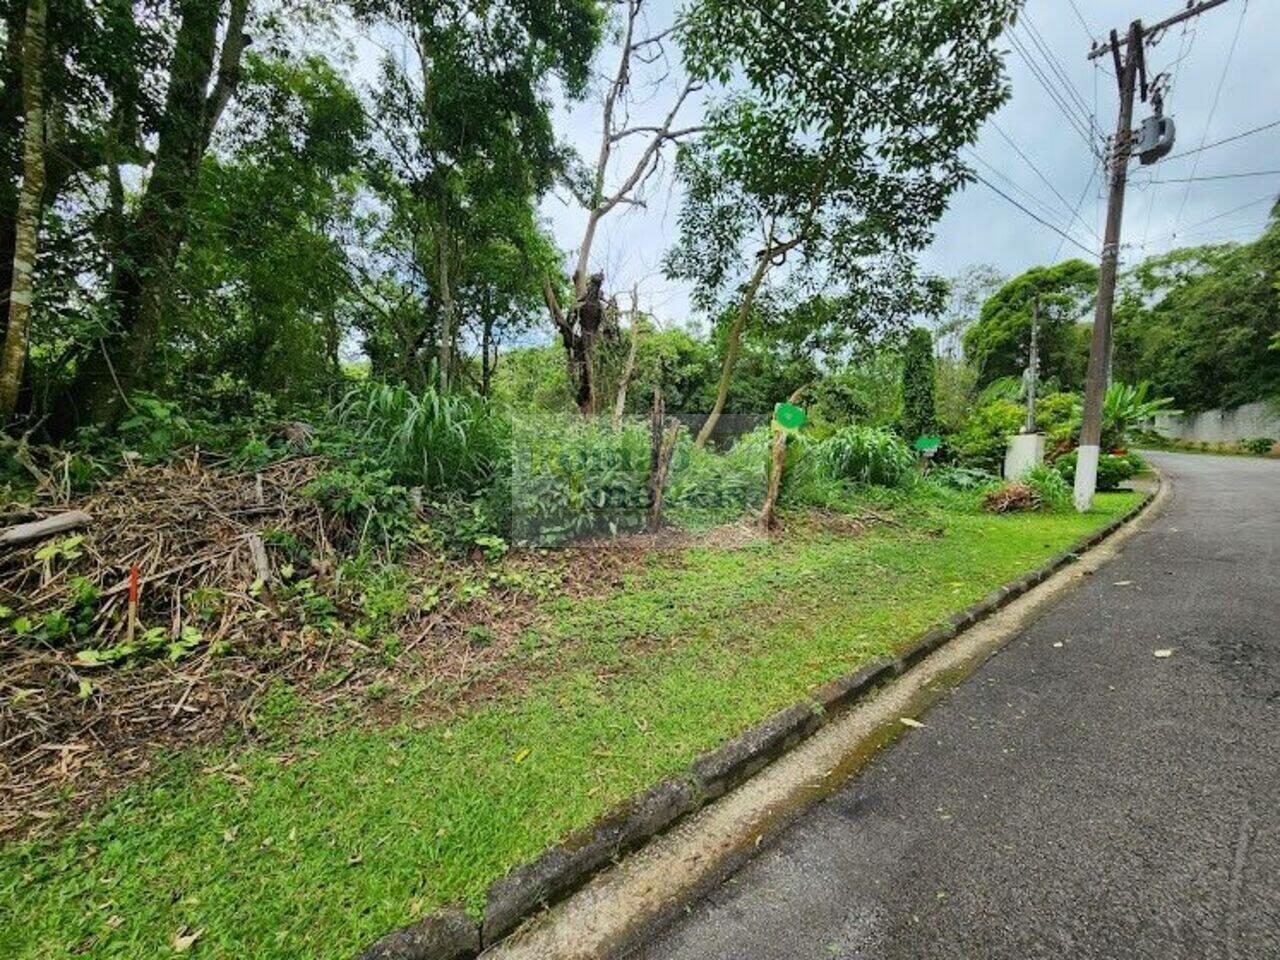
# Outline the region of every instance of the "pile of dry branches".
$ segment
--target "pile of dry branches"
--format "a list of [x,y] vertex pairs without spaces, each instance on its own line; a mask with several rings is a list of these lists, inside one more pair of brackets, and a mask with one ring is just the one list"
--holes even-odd
[[[317,559],[329,555],[325,516],[301,490],[326,464],[322,458],[294,458],[248,474],[210,470],[195,456],[176,464],[133,468],[108,481],[78,505],[93,521],[77,533],[9,549],[0,556],[0,602],[12,611],[0,637],[0,835],[54,801],[54,790],[92,775],[106,753],[135,750],[171,736],[190,741],[212,709],[221,717],[261,684],[264,645],[278,660],[289,656],[290,623],[273,615],[270,585],[272,561],[265,544],[274,535],[302,545]],[[140,671],[98,666],[86,651],[100,651],[122,643],[128,630],[129,581],[135,568],[138,585],[137,632],[161,627],[165,638],[190,637],[190,649],[172,660],[161,652]],[[216,670],[233,681],[211,685],[200,682],[213,663],[209,650],[227,650]],[[41,630],[53,615],[61,627]],[[233,682],[240,663],[245,684]],[[74,630],[61,619],[70,611]]]

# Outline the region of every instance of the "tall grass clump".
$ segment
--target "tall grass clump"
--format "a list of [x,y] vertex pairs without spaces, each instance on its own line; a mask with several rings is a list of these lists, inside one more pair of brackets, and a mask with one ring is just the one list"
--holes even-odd
[[356,434],[359,445],[389,470],[396,483],[442,493],[473,493],[487,484],[501,471],[508,454],[510,435],[506,418],[496,415],[483,398],[466,394],[443,394],[430,386],[418,394],[401,385],[372,382],[353,388],[339,404],[339,420]]
[[817,445],[813,452],[818,468],[829,478],[890,487],[904,483],[912,474],[916,458],[903,441],[888,429],[848,426],[839,430]]

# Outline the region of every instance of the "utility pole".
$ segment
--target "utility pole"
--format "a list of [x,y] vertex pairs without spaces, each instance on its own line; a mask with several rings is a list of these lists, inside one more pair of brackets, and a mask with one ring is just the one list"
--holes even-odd
[[1031,434],[1036,432],[1036,401],[1037,397],[1039,356],[1038,351],[1038,332],[1040,299],[1038,293],[1034,299],[1032,319],[1027,382],[1027,406],[1024,433]]
[[1202,0],[1146,29],[1140,20],[1131,22],[1124,42],[1113,29],[1108,43],[1094,47],[1089,54],[1090,60],[1110,52],[1113,59],[1120,97],[1118,121],[1110,155],[1109,199],[1099,274],[1099,284],[1086,380],[1084,410],[1074,483],[1074,502],[1079,513],[1091,509],[1096,486],[1104,399],[1110,370],[1113,311],[1128,163],[1133,149],[1133,114],[1135,91],[1140,82],[1142,99],[1147,100],[1149,91],[1144,56],[1144,44],[1157,41],[1169,27],[1222,4],[1227,0]]

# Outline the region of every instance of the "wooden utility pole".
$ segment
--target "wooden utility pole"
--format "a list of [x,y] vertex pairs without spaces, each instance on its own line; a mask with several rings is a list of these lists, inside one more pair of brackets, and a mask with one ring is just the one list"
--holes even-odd
[[1111,53],[1120,93],[1119,116],[1110,156],[1109,198],[1099,273],[1099,284],[1085,390],[1085,400],[1074,485],[1074,499],[1077,510],[1083,513],[1091,508],[1096,486],[1104,400],[1109,374],[1112,339],[1112,321],[1128,163],[1133,147],[1133,112],[1135,91],[1140,81],[1143,101],[1147,100],[1148,86],[1144,56],[1144,44],[1159,38],[1169,27],[1223,4],[1227,0],[1203,0],[1146,29],[1140,20],[1132,21],[1124,41],[1112,29],[1108,43],[1093,48],[1088,57],[1092,59]]
[[1038,293],[1034,300],[1028,365],[1027,402],[1026,420],[1024,433],[1031,434],[1036,432],[1036,406],[1038,382],[1039,355],[1038,346],[1038,334],[1040,299]]
[[1143,30],[1140,20],[1130,23],[1124,58],[1121,64],[1117,32],[1112,30],[1110,46],[1115,59],[1120,92],[1119,117],[1110,155],[1109,197],[1099,275],[1099,284],[1086,380],[1084,410],[1074,483],[1074,501],[1078,511],[1085,512],[1091,508],[1096,486],[1103,404],[1106,388],[1118,257],[1128,164],[1131,150],[1131,131],[1136,81],[1143,40]]

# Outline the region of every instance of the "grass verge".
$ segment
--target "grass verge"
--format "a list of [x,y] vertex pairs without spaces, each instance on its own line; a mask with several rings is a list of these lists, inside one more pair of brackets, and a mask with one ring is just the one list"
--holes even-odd
[[0,957],[26,958],[167,956],[178,948],[196,957],[346,958],[378,936],[441,904],[459,902],[478,910],[489,882],[621,801],[829,679],[905,644],[932,625],[1132,507],[1136,494],[1101,494],[1092,513],[993,515],[928,508],[912,511],[902,526],[878,526],[859,538],[817,527],[776,540],[732,549],[701,547],[688,550],[679,564],[651,564],[632,576],[623,589],[586,601],[549,600],[552,626],[534,640],[551,658],[564,651],[556,672],[517,698],[446,721],[375,728],[354,726],[275,750],[259,747],[187,754],[105,805],[87,822],[60,840],[12,844],[0,852]]

